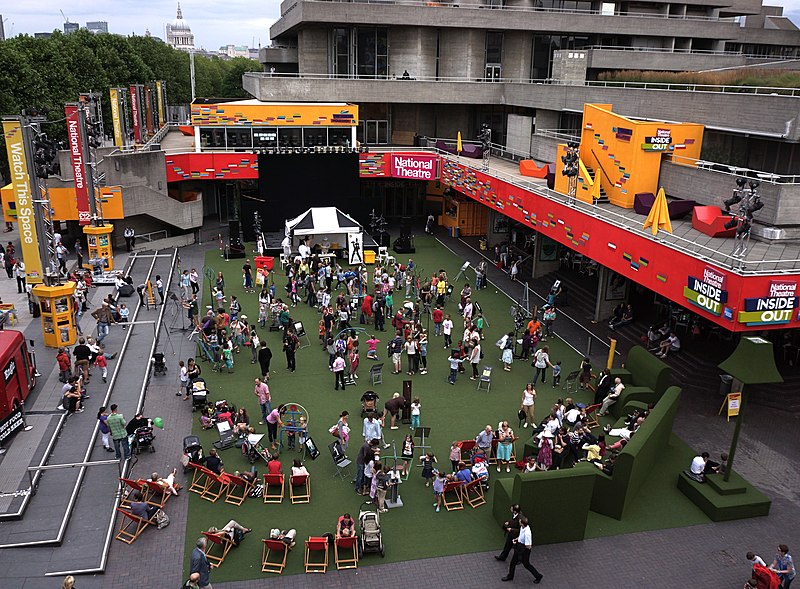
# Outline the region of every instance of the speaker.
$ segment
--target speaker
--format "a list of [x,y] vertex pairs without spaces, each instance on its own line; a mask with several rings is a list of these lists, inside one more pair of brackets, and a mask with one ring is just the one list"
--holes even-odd
[[411,237],[411,217],[402,217],[400,223],[400,238],[407,237]]
[[403,388],[402,395],[405,402],[402,409],[401,423],[411,423],[411,410],[410,406],[412,401],[412,380],[403,380]]

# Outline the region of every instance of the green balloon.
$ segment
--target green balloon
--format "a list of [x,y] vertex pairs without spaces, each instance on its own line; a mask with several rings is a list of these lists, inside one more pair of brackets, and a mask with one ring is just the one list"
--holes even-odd
[[153,419],[153,425],[158,428],[163,429],[164,427],[164,422],[162,418],[161,417],[157,417]]

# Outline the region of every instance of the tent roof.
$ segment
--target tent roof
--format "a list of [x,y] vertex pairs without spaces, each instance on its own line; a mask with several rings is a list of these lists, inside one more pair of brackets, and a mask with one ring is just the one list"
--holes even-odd
[[297,217],[286,222],[286,226],[288,230],[293,231],[296,235],[320,233],[347,233],[361,231],[362,226],[349,216],[339,210],[335,207],[312,207]]

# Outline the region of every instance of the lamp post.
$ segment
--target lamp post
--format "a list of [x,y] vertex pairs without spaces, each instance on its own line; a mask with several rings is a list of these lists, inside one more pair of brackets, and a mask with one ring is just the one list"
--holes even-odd
[[565,152],[561,159],[564,166],[561,173],[568,178],[568,204],[571,206],[575,204],[577,192],[577,181],[579,172],[579,168],[578,164],[580,159],[579,152],[579,143],[570,141],[567,145]]

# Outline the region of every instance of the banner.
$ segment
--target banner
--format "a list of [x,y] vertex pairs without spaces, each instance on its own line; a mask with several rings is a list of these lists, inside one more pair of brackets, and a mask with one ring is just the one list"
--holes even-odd
[[89,200],[89,189],[86,174],[83,130],[80,125],[78,106],[73,104],[67,104],[65,108],[67,123],[67,136],[71,162],[71,169],[73,174],[79,225],[83,226],[91,224],[91,214]]
[[37,231],[35,226],[31,187],[26,158],[21,122],[17,120],[4,120],[3,125],[12,185],[17,209],[17,219],[20,236],[21,254],[26,267],[27,279],[28,284],[38,284],[42,282],[42,265],[39,253]]
[[158,124],[159,128],[163,127],[165,123],[164,96],[164,88],[165,82],[160,81],[156,81],[157,102],[158,118]]
[[396,154],[392,153],[390,161],[390,168],[392,177],[419,180],[432,181],[439,178],[439,157],[436,155],[424,155]]
[[140,124],[140,116],[139,111],[140,109],[138,87],[135,85],[131,85],[130,88],[131,114],[133,125],[135,143],[141,143],[142,139],[142,130]]
[[4,419],[0,423],[0,443],[4,442],[7,439],[19,429],[24,427],[25,424],[22,407],[19,407],[14,410]]
[[110,88],[110,100],[114,138],[114,144],[118,147],[123,147],[124,143],[122,133],[122,128],[120,114],[120,106],[119,102],[120,98],[119,93],[117,88]]
[[153,124],[153,117],[152,106],[153,100],[151,88],[145,85],[144,90],[145,119],[145,127],[149,138],[154,133]]

